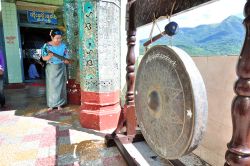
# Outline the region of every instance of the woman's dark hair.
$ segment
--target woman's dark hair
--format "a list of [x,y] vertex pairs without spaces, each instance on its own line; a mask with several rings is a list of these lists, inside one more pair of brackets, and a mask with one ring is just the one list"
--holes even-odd
[[63,35],[62,31],[58,29],[54,29],[50,31],[50,36],[53,37],[56,35]]

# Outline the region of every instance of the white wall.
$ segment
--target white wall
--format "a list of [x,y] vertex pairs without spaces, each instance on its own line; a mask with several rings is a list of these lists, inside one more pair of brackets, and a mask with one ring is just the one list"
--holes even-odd
[[208,118],[207,129],[201,144],[194,152],[196,154],[213,166],[220,166],[224,165],[225,159],[225,153],[227,149],[227,144],[230,140],[232,135],[232,130],[231,107],[232,101],[235,95],[233,88],[235,82],[237,78],[236,73],[236,65],[238,60],[238,56],[217,56],[213,57],[192,57],[197,66],[203,78],[206,87],[208,99]]

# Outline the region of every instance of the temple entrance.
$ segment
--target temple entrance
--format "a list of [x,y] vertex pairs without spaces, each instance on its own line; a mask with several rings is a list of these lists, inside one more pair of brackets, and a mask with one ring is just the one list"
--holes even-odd
[[24,79],[25,82],[35,82],[38,80],[44,80],[45,78],[45,66],[46,64],[42,61],[41,56],[41,48],[46,41],[47,43],[50,39],[49,33],[50,29],[39,28],[29,27],[20,27],[21,42],[22,50],[23,63]]

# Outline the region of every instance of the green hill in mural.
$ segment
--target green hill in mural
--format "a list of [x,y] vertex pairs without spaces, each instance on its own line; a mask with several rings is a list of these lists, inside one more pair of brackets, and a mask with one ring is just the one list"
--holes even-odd
[[[245,33],[245,29],[242,23],[244,21],[240,18],[235,16],[230,16],[221,22],[217,24],[201,25],[194,28],[179,28],[178,34],[172,37],[172,45],[176,46],[186,51],[189,55],[196,56],[205,56],[210,55],[208,56],[219,55],[239,55],[241,50],[244,39]],[[153,45],[164,44],[169,44],[169,38],[163,37],[155,42]],[[144,47],[141,45],[148,39],[140,40],[140,54],[142,55],[144,51]]]

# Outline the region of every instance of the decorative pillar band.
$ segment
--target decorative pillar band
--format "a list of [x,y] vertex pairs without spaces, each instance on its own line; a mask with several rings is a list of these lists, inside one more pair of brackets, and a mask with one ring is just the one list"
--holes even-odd
[[120,91],[120,8],[116,4],[120,4],[120,0],[105,1],[89,0],[78,0],[78,6],[80,34],[80,62],[81,84],[81,100],[82,104],[80,114],[80,121],[83,127],[101,130],[116,128],[118,122],[120,111],[119,99]]

